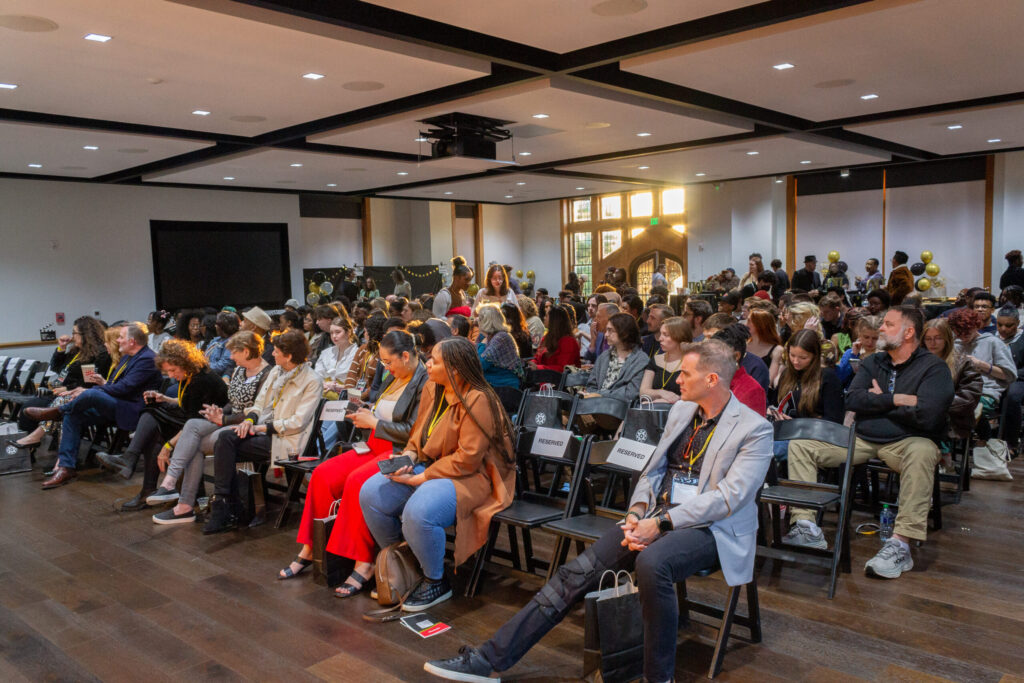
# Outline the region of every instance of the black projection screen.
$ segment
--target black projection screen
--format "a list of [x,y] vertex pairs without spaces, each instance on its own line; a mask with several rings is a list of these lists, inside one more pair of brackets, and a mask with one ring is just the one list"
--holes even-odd
[[287,223],[242,223],[150,220],[156,302],[157,308],[172,310],[205,306],[258,306],[274,309],[280,308],[291,295]]

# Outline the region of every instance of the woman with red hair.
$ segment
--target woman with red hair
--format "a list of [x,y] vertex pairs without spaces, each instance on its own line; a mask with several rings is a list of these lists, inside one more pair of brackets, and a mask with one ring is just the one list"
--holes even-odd
[[769,385],[774,386],[783,367],[783,352],[782,341],[778,332],[776,319],[770,311],[760,308],[750,308],[747,319],[747,326],[751,336],[747,343],[747,352],[760,357],[769,368]]

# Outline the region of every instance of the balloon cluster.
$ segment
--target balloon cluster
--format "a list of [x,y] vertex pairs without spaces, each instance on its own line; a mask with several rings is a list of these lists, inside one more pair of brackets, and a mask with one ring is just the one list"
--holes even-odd
[[912,265],[910,269],[912,273],[917,279],[915,282],[916,289],[921,292],[925,292],[933,287],[943,287],[945,283],[942,278],[937,277],[940,272],[940,268],[937,264],[933,262],[933,252],[925,250],[920,255],[921,261]]
[[329,297],[334,291],[333,285],[330,281],[325,279],[322,283],[311,282],[308,287],[309,291],[306,297],[307,304],[311,306],[317,306],[321,301],[321,297]]
[[[844,261],[840,260],[840,253],[836,250],[832,250],[828,252],[827,257],[829,263],[836,263],[842,273],[846,273],[848,269],[848,264]],[[828,266],[827,266],[823,268],[823,272],[828,272]]]

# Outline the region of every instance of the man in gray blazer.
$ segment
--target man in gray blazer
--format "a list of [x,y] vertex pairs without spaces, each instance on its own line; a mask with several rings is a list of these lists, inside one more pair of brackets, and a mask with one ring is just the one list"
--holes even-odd
[[426,662],[425,671],[446,679],[464,681],[492,681],[491,672],[507,670],[563,618],[586,593],[596,589],[604,570],[636,569],[644,622],[644,675],[649,682],[670,681],[674,676],[678,613],[674,584],[697,572],[720,565],[728,585],[740,585],[752,579],[756,545],[757,519],[755,497],[763,482],[772,454],[773,430],[768,422],[735,399],[728,388],[736,367],[732,349],[715,340],[684,346],[679,383],[682,400],[672,408],[662,440],[640,478],[624,520],[571,562],[559,568],[554,578],[520,611],[479,648],[463,647],[455,658]]

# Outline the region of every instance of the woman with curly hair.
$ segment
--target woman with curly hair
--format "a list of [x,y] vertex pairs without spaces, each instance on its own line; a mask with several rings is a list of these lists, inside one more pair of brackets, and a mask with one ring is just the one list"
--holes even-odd
[[93,364],[97,373],[105,375],[112,366],[111,357],[104,344],[104,330],[100,321],[88,316],[82,316],[74,321],[72,336],[61,336],[50,361],[50,370],[57,374],[51,385],[53,396],[35,397],[25,403],[18,417],[19,430],[30,432],[14,444],[20,448],[31,448],[40,444],[46,428],[37,421],[29,418],[25,407],[57,407],[70,400],[67,392],[78,387],[92,387],[83,379],[82,364]]
[[1004,391],[1016,378],[1016,365],[1008,346],[996,335],[980,331],[989,321],[976,310],[964,308],[953,311],[948,318],[948,324],[955,337],[955,350],[966,357],[982,376],[982,395],[980,401],[982,408],[982,419],[979,420],[977,432],[980,440],[987,440],[990,436],[989,419],[997,414],[1001,396]]
[[144,479],[140,493],[121,507],[123,511],[139,510],[147,507],[146,498],[156,491],[159,473],[158,458],[162,454],[169,458],[187,420],[201,417],[204,404],[223,405],[228,402],[227,386],[216,373],[211,370],[203,353],[189,341],[177,339],[167,339],[153,362],[173,381],[166,394],[151,390],[143,393],[147,406],[143,412],[128,448],[121,455],[97,454],[102,466],[117,472],[125,479],[130,479],[140,457],[144,458]]

